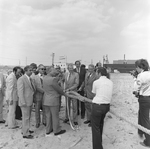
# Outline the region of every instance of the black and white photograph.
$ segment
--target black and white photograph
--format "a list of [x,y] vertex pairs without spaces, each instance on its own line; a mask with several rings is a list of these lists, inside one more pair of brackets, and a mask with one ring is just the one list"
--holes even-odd
[[150,0],[0,0],[0,149],[143,149],[150,148]]

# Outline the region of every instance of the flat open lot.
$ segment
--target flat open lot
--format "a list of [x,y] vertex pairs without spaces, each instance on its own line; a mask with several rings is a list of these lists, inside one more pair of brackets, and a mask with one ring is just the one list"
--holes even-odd
[[[88,126],[82,123],[87,119],[81,120],[79,116],[80,128],[77,132],[72,130],[68,124],[64,124],[62,121],[64,118],[64,109],[65,111],[64,102],[63,98],[62,103],[63,107],[61,108],[60,117],[60,121],[62,128],[68,130],[65,134],[55,137],[52,132],[51,137],[45,137],[45,128],[42,124],[37,130],[35,127],[34,112],[32,112],[32,121],[31,119],[32,129],[35,131],[34,136],[35,138],[32,140],[23,139],[21,134],[21,130],[19,129],[12,130],[5,127],[5,125],[0,124],[0,149],[92,149],[91,130]],[[103,138],[103,143],[104,149],[146,149],[143,147],[138,143],[142,141],[137,134],[137,129],[133,127],[129,124],[113,115],[108,112],[105,122]],[[137,122],[138,103],[136,98],[132,95],[133,87],[133,77],[129,74],[111,74],[111,79],[114,83],[114,89],[112,102],[111,109],[129,119],[130,121]],[[6,104],[4,110],[4,119],[6,116]],[[20,126],[22,122],[18,121]]]

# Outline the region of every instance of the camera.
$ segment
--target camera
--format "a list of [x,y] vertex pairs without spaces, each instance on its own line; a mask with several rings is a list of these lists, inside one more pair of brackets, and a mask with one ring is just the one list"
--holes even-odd
[[133,91],[133,93],[135,96],[135,97],[139,98],[139,92],[135,91]]
[[136,78],[137,78],[137,77],[139,73],[138,74],[137,70],[132,70],[134,71],[130,71],[130,74]]

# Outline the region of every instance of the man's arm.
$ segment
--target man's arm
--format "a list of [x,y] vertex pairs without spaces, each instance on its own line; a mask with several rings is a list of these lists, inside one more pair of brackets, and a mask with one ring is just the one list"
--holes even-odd
[[61,95],[64,95],[65,97],[65,93],[64,93],[62,88],[59,86],[56,78],[54,78],[53,81],[52,85],[55,90]]
[[12,105],[13,103],[13,90],[14,84],[14,80],[11,76],[11,78],[8,78],[7,83],[7,88],[9,99],[9,104]]
[[21,106],[25,106],[26,104],[24,97],[24,87],[22,78],[19,78],[17,82],[17,89],[18,95],[21,105]]
[[92,92],[94,95],[95,97],[96,93],[96,89],[95,82],[93,82],[92,91]]
[[37,91],[41,93],[44,93],[44,91],[42,87],[41,86],[40,81],[39,83],[38,78],[35,78],[34,81],[35,86]]

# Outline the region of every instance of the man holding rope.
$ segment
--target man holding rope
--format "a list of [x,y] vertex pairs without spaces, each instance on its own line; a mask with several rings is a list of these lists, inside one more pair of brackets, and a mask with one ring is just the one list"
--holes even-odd
[[71,92],[69,93],[75,95],[77,99],[87,102],[92,103],[92,110],[91,119],[92,133],[92,137],[93,149],[103,149],[102,142],[102,136],[104,123],[104,119],[106,114],[109,110],[110,108],[110,104],[112,96],[113,88],[113,82],[107,78],[107,71],[105,68],[101,67],[97,72],[98,72],[99,78],[98,80],[94,81],[93,86],[92,92],[95,94],[95,97],[91,100],[85,97],[83,97],[78,94],[74,92]]

